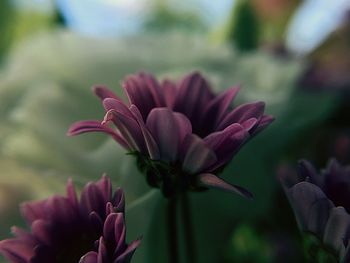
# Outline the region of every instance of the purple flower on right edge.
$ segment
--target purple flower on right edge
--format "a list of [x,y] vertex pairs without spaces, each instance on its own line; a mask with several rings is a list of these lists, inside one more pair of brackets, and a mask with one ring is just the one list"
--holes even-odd
[[102,132],[109,135],[137,158],[138,166],[151,186],[160,188],[166,197],[170,197],[186,191],[198,191],[208,188],[217,188],[250,197],[252,196],[247,190],[239,186],[229,184],[217,176],[244,144],[270,124],[274,118],[264,114],[265,103],[260,101],[248,103],[233,107],[231,103],[239,91],[237,86],[228,89],[220,94],[216,95],[205,78],[200,73],[195,72],[186,76],[178,83],[166,80],[161,83],[151,74],[141,72],[127,77],[122,84],[129,101],[125,102],[110,90],[105,87],[95,87],[94,92],[101,100],[106,112],[103,120],[80,121],[72,125],[68,131],[68,135],[76,135],[88,132]]
[[279,174],[284,188],[297,220],[299,227],[303,232],[312,234],[317,237],[321,244],[327,248],[343,263],[350,262],[350,171],[350,166],[342,166],[334,159],[329,161],[327,168],[318,173],[310,162],[303,160],[299,162],[298,175],[289,169],[282,169]]

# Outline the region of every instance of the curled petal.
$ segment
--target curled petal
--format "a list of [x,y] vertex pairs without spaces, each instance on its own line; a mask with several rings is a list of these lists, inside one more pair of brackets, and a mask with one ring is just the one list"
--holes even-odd
[[248,132],[244,129],[240,130],[242,131],[237,131],[231,136],[227,139],[216,146],[216,148],[215,152],[219,161],[215,163],[215,165],[210,167],[207,171],[214,171],[219,168],[228,163],[234,156],[244,144],[250,136]]
[[253,118],[260,119],[263,115],[265,107],[265,103],[263,102],[252,102],[254,103],[249,103],[243,104],[237,107],[224,118],[219,124],[217,129],[220,130],[224,129],[224,128],[233,123],[242,123],[247,120],[251,118]]
[[247,198],[252,199],[253,195],[247,190],[239,186],[230,184],[213,174],[207,173],[202,173],[204,174],[199,174],[197,177],[197,182],[199,186],[210,188],[214,188],[228,192],[238,194]]
[[103,105],[106,111],[114,110],[119,112],[131,118],[133,117],[133,116],[128,107],[121,101],[111,98],[107,98],[103,100]]
[[69,129],[67,133],[68,136],[73,136],[85,133],[92,132],[101,132],[106,133],[112,136],[114,140],[115,140],[122,146],[127,149],[129,149],[129,148],[123,137],[122,137],[116,132],[112,129],[104,125],[102,125],[100,121],[96,121],[93,120],[89,121],[80,121],[72,124]]
[[275,119],[273,116],[268,115],[264,115],[260,120],[255,128],[251,131],[251,135],[255,135],[262,131],[263,130],[272,123]]
[[93,89],[94,94],[102,100],[102,101],[107,98],[111,98],[119,100],[121,100],[115,93],[108,88],[104,86],[94,86]]
[[121,112],[112,109],[107,112],[103,121],[101,125],[104,125],[112,120],[115,124],[125,140],[129,148],[130,149],[135,150],[141,152],[145,152],[145,144],[143,136],[140,127],[135,119]]
[[229,126],[222,131],[215,132],[211,134],[204,138],[205,143],[212,149],[216,152],[220,149],[220,147],[224,144],[235,134],[243,131],[244,129],[240,124],[236,123],[234,123]]

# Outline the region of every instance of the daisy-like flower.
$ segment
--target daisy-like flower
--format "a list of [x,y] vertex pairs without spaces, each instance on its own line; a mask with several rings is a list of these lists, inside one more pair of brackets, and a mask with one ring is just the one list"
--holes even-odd
[[309,162],[304,160],[299,162],[299,171],[298,175],[289,169],[283,168],[280,172],[280,178],[297,220],[299,227],[301,231],[313,234],[324,246],[328,248],[339,258],[339,262],[350,262],[350,201],[349,197],[350,189],[350,166],[342,166],[334,159],[329,162],[328,167],[319,174]]
[[[233,87],[218,95],[213,93],[207,81],[198,73],[194,73],[187,76],[177,84],[168,80],[159,83],[151,74],[140,73],[127,77],[122,85],[130,102],[126,103],[110,90],[100,86],[94,88],[95,94],[101,99],[106,112],[103,121],[81,121],[72,125],[68,131],[68,135],[75,135],[87,132],[103,132],[112,136],[116,141],[130,152],[136,154],[140,170],[146,175],[148,183],[152,186],[161,188],[164,195],[168,197],[190,189],[195,191],[212,187],[234,192],[250,197],[250,193],[242,187],[229,184],[216,176],[239,150],[242,145],[272,122],[273,118],[264,114],[265,103],[261,102],[247,103],[234,108],[230,104],[240,89],[237,87]],[[108,125],[113,124],[115,128]]]
[[128,263],[140,242],[139,238],[128,245],[125,240],[126,232],[124,221],[124,192],[120,189],[116,190],[113,197],[110,179],[104,175],[97,183],[90,182],[83,189],[79,200],[71,180],[67,182],[67,192],[66,196],[55,195],[45,200],[29,202],[22,204],[21,211],[31,229],[29,232],[13,226],[12,231],[16,237],[0,241],[0,251],[10,262],[17,263],[106,263]]

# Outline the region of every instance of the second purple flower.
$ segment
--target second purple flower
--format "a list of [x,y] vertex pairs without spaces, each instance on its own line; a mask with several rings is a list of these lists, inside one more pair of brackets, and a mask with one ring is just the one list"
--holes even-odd
[[160,84],[151,74],[139,73],[127,77],[122,85],[130,102],[126,103],[106,87],[95,87],[94,92],[101,99],[106,112],[103,121],[92,120],[74,123],[70,128],[68,134],[73,135],[89,132],[103,132],[109,134],[121,145],[136,156],[140,170],[145,174],[148,182],[151,186],[159,187],[167,197],[189,190],[197,191],[208,188],[218,188],[250,197],[250,193],[242,187],[229,184],[216,176],[233,157],[244,143],[266,127],[273,121],[273,117],[264,114],[265,103],[261,102],[246,103],[236,107],[230,105],[239,91],[239,87],[232,87],[218,95],[213,93],[207,81],[198,73],[192,73],[177,83],[165,80]]

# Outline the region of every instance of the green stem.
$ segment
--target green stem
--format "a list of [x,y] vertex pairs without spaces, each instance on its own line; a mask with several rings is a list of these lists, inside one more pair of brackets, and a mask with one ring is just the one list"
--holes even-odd
[[186,249],[187,257],[188,262],[194,263],[197,262],[196,257],[195,238],[193,234],[193,227],[191,219],[191,213],[189,200],[187,192],[183,193],[181,197],[182,213],[182,217],[184,226],[185,238]]
[[179,256],[177,230],[176,218],[177,218],[176,214],[177,198],[175,197],[170,197],[172,198],[168,198],[167,210],[168,234],[168,241],[170,261],[172,263],[178,263],[179,261]]

